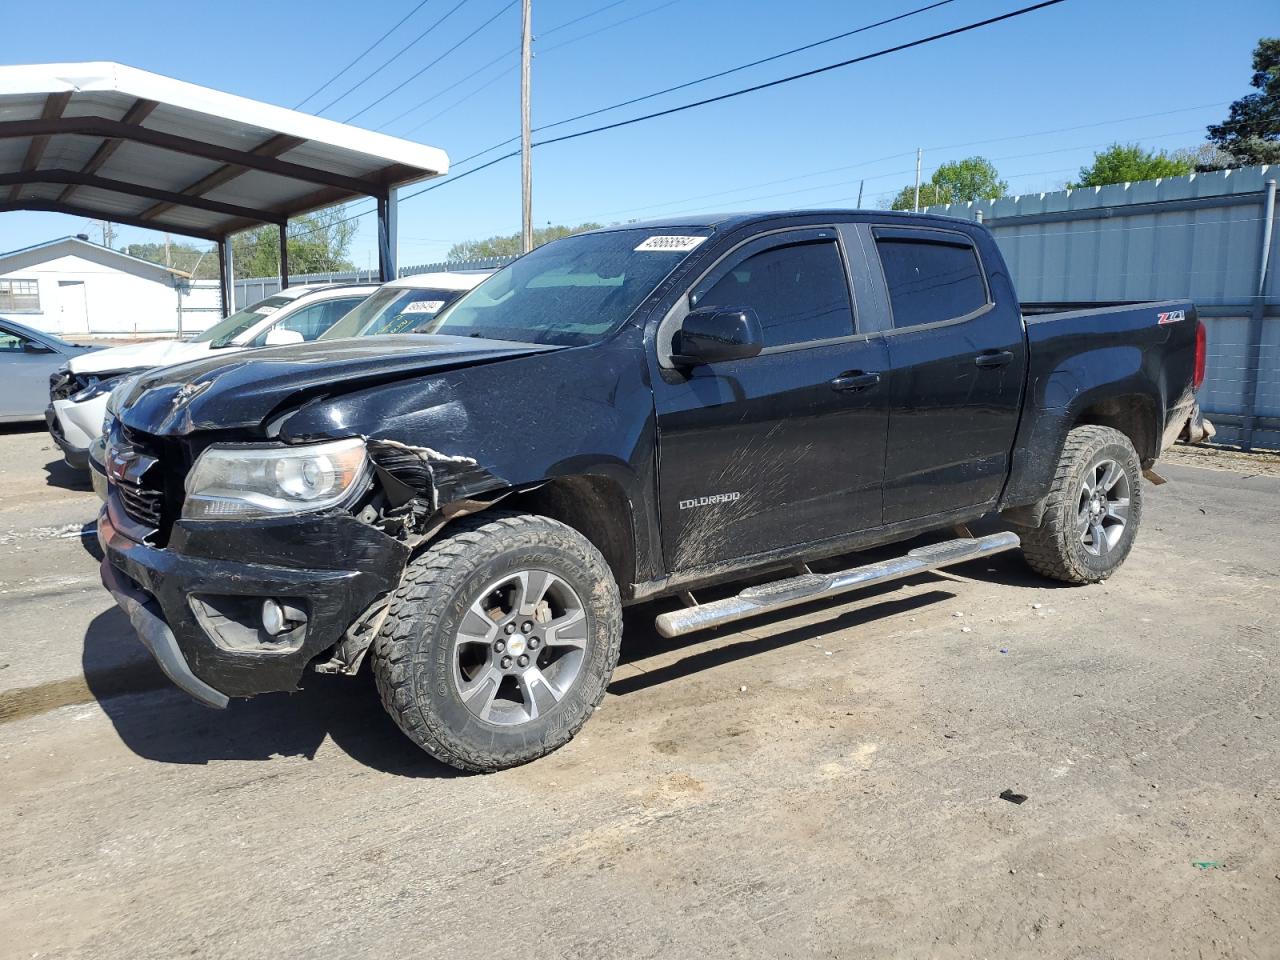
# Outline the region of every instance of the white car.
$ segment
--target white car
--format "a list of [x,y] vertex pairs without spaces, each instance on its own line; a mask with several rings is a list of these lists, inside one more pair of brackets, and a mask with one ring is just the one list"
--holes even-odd
[[385,283],[371,296],[321,336],[320,341],[349,337],[414,332],[429,323],[440,311],[495,272],[491,270],[474,270],[427,273],[409,276]]
[[89,446],[101,434],[109,394],[125,377],[151,369],[200,359],[215,351],[231,352],[257,347],[298,343],[316,339],[378,289],[374,284],[293,285],[224,319],[200,335],[187,340],[155,341],[101,350],[77,356],[50,379],[50,409],[47,416],[51,434],[60,447],[69,466],[87,470]]

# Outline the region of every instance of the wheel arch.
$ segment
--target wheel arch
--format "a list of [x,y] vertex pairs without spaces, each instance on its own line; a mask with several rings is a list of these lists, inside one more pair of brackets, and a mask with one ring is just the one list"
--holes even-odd
[[584,474],[556,477],[531,489],[513,492],[502,498],[502,509],[545,516],[565,524],[584,536],[602,555],[613,574],[624,602],[630,599],[636,571],[636,533],[633,504],[620,483],[608,477]]

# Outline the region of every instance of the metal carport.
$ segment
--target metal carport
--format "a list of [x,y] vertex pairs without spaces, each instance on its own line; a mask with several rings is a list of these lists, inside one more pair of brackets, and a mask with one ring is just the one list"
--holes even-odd
[[114,63],[79,63],[0,66],[0,212],[27,210],[57,212],[181,234],[217,243],[225,312],[234,301],[230,235],[247,228],[270,223],[279,229],[282,284],[288,282],[287,222],[290,217],[358,197],[369,196],[377,203],[380,273],[384,280],[394,278],[396,269],[396,191],[399,186],[448,173],[448,156],[441,150]]

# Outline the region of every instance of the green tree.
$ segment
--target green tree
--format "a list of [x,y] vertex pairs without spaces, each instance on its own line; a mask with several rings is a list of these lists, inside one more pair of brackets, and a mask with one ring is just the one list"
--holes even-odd
[[[218,279],[218,262],[216,250],[209,248],[202,250],[189,243],[181,241],[169,243],[168,261],[167,265],[191,275],[196,279]],[[123,251],[128,255],[162,265],[166,264],[165,243],[134,243],[126,246]]]
[[[1252,61],[1253,73],[1250,84],[1260,92],[1243,96],[1230,105],[1228,117],[1223,123],[1208,126],[1208,139],[1225,151],[1236,165],[1280,163],[1280,38],[1262,38],[1255,48]],[[1206,164],[1202,169],[1218,169]]]
[[[354,268],[348,256],[357,227],[356,221],[348,219],[343,207],[332,207],[295,218],[290,223],[288,245],[290,275],[349,271]],[[274,276],[279,274],[279,244],[277,227],[266,225],[236,234],[232,239],[235,278]]]
[[[481,240],[465,241],[452,245],[447,254],[447,260],[465,260],[516,255],[521,252],[521,233],[515,233],[508,235],[497,235]],[[590,230],[597,229],[602,225],[588,221],[575,227],[560,225],[552,225],[534,230],[533,239],[535,247],[547,242]]]
[[1195,157],[1187,152],[1175,153],[1147,150],[1136,144],[1123,144],[1116,143],[1100,152],[1096,152],[1092,163],[1080,169],[1078,182],[1068,184],[1068,188],[1093,187],[1189,174],[1195,171]]
[[[1004,196],[1008,188],[1007,182],[999,179],[998,171],[990,161],[980,156],[974,156],[962,160],[945,163],[938,167],[929,180],[921,184],[919,204],[921,208],[934,205],[998,198]],[[902,188],[891,202],[890,208],[896,210],[913,210],[916,189],[912,184]]]

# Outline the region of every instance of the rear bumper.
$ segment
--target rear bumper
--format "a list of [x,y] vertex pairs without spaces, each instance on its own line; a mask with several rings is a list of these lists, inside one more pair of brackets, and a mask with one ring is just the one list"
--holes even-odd
[[[102,581],[127,615],[143,643],[178,687],[210,706],[223,706],[228,698],[295,689],[309,663],[340,640],[350,625],[378,598],[396,587],[408,553],[403,545],[346,514],[324,514],[285,520],[233,522],[179,522],[164,549],[130,540],[114,518],[122,509],[113,487],[108,489],[107,505],[99,516],[98,535],[104,554]],[[272,598],[304,612],[305,619],[278,637],[267,634],[261,624],[262,603]],[[325,563],[325,568],[302,568],[287,564]]]

